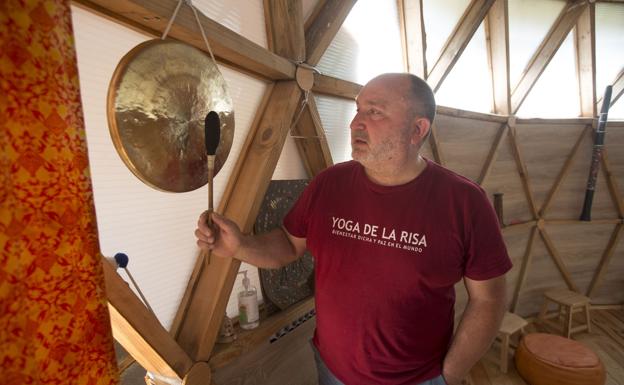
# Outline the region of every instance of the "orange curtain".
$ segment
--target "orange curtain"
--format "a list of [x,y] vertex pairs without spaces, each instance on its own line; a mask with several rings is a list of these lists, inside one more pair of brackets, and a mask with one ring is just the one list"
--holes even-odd
[[118,379],[109,320],[106,303],[87,153],[69,1],[19,0],[0,0],[0,350],[0,383],[13,385],[36,384],[83,384],[87,385],[116,384]]

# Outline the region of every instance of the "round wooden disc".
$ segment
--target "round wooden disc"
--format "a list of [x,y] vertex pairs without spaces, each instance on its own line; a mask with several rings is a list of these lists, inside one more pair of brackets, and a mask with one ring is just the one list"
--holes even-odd
[[210,56],[191,46],[171,40],[154,39],[138,45],[124,56],[115,71],[108,92],[107,114],[110,132],[117,151],[128,168],[143,182],[156,189],[173,192],[183,192],[195,190],[208,182],[207,159],[204,138],[204,120],[209,111],[216,111],[220,116],[221,134],[215,162],[215,175],[221,168],[228,156],[234,137],[234,118],[233,105],[224,80]]
[[307,91],[311,90],[314,84],[314,74],[312,69],[300,66],[298,66],[295,73],[296,81],[298,85],[303,91]]

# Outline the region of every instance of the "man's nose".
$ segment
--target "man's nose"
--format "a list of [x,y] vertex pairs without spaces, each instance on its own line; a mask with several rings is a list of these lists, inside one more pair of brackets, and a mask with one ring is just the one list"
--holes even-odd
[[365,127],[361,120],[360,115],[360,113],[356,113],[351,122],[350,127],[353,130],[363,130]]

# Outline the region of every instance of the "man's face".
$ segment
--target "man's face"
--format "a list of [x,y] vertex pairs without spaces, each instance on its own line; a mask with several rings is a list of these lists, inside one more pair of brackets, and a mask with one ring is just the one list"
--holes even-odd
[[367,84],[361,91],[356,100],[357,112],[350,125],[351,131],[352,157],[366,167],[372,169],[379,169],[398,157],[406,157],[411,138],[409,126],[410,122],[408,110],[408,103],[405,97],[407,85],[403,82],[390,78],[376,78]]

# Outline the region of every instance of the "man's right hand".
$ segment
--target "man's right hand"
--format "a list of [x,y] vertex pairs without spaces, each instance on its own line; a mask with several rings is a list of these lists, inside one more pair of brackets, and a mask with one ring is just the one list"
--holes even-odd
[[199,218],[195,232],[197,240],[197,244],[203,251],[207,252],[211,250],[217,255],[223,257],[234,257],[239,250],[244,239],[244,235],[241,232],[236,223],[218,214],[213,212],[211,216],[213,224],[212,228],[207,225],[208,211],[204,211]]

